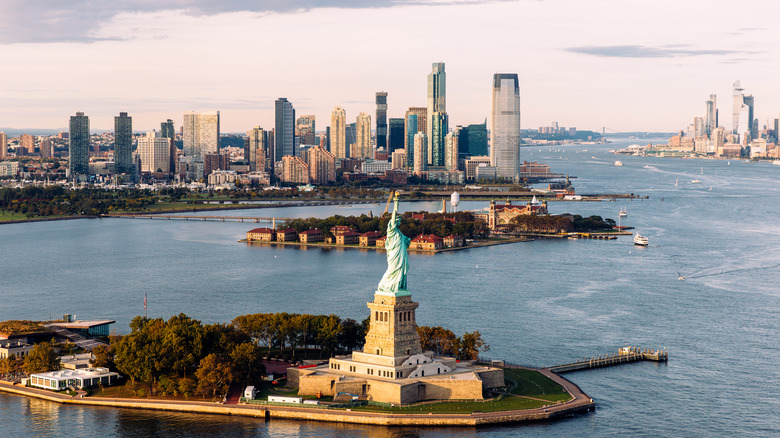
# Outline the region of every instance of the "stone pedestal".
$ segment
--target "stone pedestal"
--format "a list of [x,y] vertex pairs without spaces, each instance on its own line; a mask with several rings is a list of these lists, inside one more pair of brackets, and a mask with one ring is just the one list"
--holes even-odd
[[376,292],[373,302],[366,303],[371,312],[370,329],[366,336],[363,352],[366,356],[380,356],[383,363],[392,366],[398,366],[409,356],[422,353],[416,322],[415,311],[419,304],[411,300],[411,295],[407,292],[402,292],[398,294],[388,294],[381,292]]

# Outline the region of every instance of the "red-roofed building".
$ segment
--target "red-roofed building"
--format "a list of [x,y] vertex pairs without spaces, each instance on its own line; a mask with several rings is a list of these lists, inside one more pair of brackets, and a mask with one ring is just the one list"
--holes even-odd
[[372,231],[361,234],[359,238],[359,246],[367,247],[370,246],[375,246],[378,238],[381,237],[381,233],[376,231]]
[[310,229],[299,233],[299,239],[301,243],[306,243],[323,242],[323,236],[321,230],[317,229]]
[[338,233],[335,237],[335,241],[337,245],[342,245],[355,244],[359,242],[360,234],[352,230]]
[[336,225],[338,226],[333,226],[330,230],[331,234],[336,235],[341,232],[355,231],[351,228],[352,227],[341,225]]
[[425,214],[412,214],[412,219],[417,220],[421,220],[421,221],[425,219]]
[[247,241],[273,241],[275,236],[275,230],[268,228],[256,228],[247,232]]
[[542,201],[538,206],[529,201],[526,205],[513,205],[509,199],[504,205],[497,205],[495,201],[491,201],[489,211],[487,215],[488,228],[493,232],[500,226],[510,224],[511,219],[517,216],[523,215],[540,214],[548,214],[546,201]]
[[379,248],[384,248],[387,236],[383,236],[383,237],[378,238],[375,243],[376,247]]
[[428,250],[437,250],[443,248],[443,239],[435,235],[431,234],[421,234],[416,237],[411,241],[410,246],[411,249]]
[[464,245],[465,241],[463,237],[459,235],[451,234],[443,238],[443,245],[446,247],[460,247]]
[[297,240],[297,232],[291,228],[281,230],[277,230],[276,235],[276,239],[280,242],[293,242]]

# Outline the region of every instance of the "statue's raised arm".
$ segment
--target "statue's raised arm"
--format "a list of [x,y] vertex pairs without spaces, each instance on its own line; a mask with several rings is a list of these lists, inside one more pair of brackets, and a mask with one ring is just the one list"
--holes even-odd
[[407,248],[411,239],[401,233],[398,227],[401,219],[398,216],[398,208],[399,198],[396,192],[394,199],[394,205],[393,212],[387,227],[387,235],[385,243],[385,247],[387,254],[387,261],[388,267],[378,287],[378,292],[399,296],[408,294],[406,280],[408,269],[408,257]]

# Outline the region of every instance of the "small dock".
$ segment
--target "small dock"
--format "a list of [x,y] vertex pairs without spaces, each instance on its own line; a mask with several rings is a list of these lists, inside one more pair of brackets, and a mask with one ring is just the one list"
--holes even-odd
[[562,373],[587,369],[604,367],[639,361],[667,362],[668,358],[668,353],[664,350],[643,349],[628,346],[619,349],[618,353],[611,354],[583,359],[572,363],[549,367],[549,370],[556,373]]

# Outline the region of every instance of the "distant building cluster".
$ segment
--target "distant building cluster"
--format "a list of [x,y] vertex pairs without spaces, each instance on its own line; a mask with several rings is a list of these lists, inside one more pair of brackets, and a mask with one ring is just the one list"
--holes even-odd
[[[247,232],[246,240],[250,242],[295,242],[304,244],[319,243],[329,244],[342,246],[347,245],[356,245],[360,247],[371,247],[384,248],[386,236],[377,231],[371,231],[364,233],[360,233],[348,226],[335,226],[330,229],[331,236],[326,237],[320,229],[311,229],[299,232],[291,228],[284,229],[256,228]],[[421,234],[410,240],[409,250],[433,251],[453,247],[460,247],[465,245],[465,239],[461,236],[452,234],[443,238],[432,234]]]

